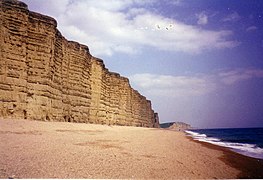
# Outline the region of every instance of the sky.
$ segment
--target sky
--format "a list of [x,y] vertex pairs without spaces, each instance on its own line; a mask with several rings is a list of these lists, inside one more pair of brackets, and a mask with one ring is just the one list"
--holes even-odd
[[67,39],[76,41],[88,46],[93,56],[103,59],[106,66],[110,71],[117,72],[124,76],[129,78],[132,87],[151,100],[153,109],[158,112],[161,123],[177,121],[188,123],[194,127],[203,128],[229,128],[252,127],[263,127],[263,0],[257,0],[135,0],[23,0],[28,6],[30,10],[54,17],[58,23],[58,28]]

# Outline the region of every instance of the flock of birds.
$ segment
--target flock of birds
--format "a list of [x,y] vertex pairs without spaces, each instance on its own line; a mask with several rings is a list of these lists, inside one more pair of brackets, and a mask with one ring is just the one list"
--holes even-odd
[[[165,27],[166,30],[172,29],[173,25],[171,24],[170,23],[168,27]],[[161,29],[161,26],[157,24],[156,27],[159,29]]]
[[[167,31],[172,29],[173,28],[173,24],[169,24],[169,26],[162,26],[158,24],[157,23],[156,28],[151,29],[153,30],[157,30],[155,29],[160,30],[164,29],[167,30]],[[139,29],[143,30],[147,30],[150,28],[146,27],[142,27]]]

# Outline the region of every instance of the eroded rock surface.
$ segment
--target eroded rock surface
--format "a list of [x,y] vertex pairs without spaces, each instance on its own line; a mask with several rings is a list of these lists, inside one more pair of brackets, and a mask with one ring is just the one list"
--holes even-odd
[[158,114],[155,114],[151,106],[151,102],[131,87],[128,79],[106,69],[103,61],[91,55],[87,46],[65,39],[58,30],[56,20],[50,17],[29,11],[27,5],[22,2],[14,0],[0,0],[0,87],[0,116],[7,118],[18,118],[39,120],[46,121],[59,121],[122,125],[152,127],[159,127]]

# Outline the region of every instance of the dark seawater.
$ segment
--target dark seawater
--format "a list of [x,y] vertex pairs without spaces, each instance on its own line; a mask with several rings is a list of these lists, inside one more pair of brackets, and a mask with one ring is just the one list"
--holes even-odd
[[209,143],[229,148],[230,149],[241,154],[251,157],[263,159],[263,128],[232,128],[230,129],[203,129],[189,130],[185,131],[188,135],[193,137],[193,139],[200,141]]

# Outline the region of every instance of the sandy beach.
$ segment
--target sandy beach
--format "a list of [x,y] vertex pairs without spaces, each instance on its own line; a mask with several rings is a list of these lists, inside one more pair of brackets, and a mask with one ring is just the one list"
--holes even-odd
[[156,178],[160,179],[191,178],[239,178],[243,177],[252,178],[259,177],[263,178],[262,171],[262,161],[255,159],[246,157],[216,146],[198,143],[185,136],[185,133],[168,130],[147,128],[113,126],[56,122],[45,122],[22,120],[6,120],[0,119],[0,178],[137,178]]

